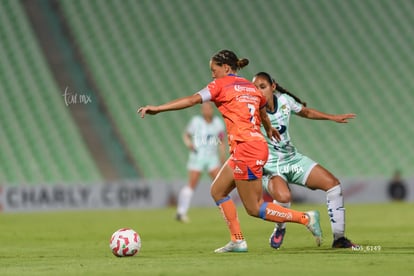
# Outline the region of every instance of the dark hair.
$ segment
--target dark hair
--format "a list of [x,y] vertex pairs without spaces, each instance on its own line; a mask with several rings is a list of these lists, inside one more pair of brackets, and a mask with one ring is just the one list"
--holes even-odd
[[256,74],[255,77],[263,77],[270,83],[268,84],[273,84],[273,82],[276,86],[276,91],[286,94],[292,97],[297,102],[301,104],[306,107],[306,102],[304,102],[299,98],[281,86],[271,77],[271,75],[265,72],[260,72]]
[[229,50],[221,50],[212,57],[211,60],[215,62],[217,65],[221,66],[224,64],[226,64],[230,66],[232,70],[236,71],[248,65],[249,64],[249,60],[245,58],[241,59],[239,59],[235,53]]

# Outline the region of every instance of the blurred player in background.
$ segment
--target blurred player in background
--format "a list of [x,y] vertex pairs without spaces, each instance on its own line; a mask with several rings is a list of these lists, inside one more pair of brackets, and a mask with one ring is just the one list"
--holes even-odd
[[189,180],[187,185],[181,189],[178,196],[177,211],[176,220],[183,222],[189,222],[187,214],[194,191],[197,186],[203,171],[206,170],[213,181],[226,158],[225,153],[225,146],[223,142],[225,132],[223,123],[219,117],[214,115],[214,110],[211,102],[206,102],[201,105],[201,115],[194,116],[189,123],[183,136],[184,143],[190,151],[187,167]]
[[[343,114],[335,115],[324,113],[314,109],[306,107],[305,103],[275,82],[274,80],[268,73],[260,72],[254,76],[253,82],[258,89],[264,94],[267,100],[267,112],[272,125],[278,129],[281,136],[280,142],[267,139],[269,147],[269,158],[264,168],[263,187],[272,197],[275,202],[286,208],[290,208],[291,200],[291,194],[288,185],[290,183],[301,185],[313,190],[318,189],[325,191],[327,195],[327,207],[334,239],[332,246],[334,248],[351,248],[354,244],[344,236],[345,232],[345,211],[341,185],[338,179],[327,170],[308,157],[300,154],[290,140],[289,131],[289,122],[291,113],[296,114],[302,117],[315,120],[330,120],[339,123],[347,123],[349,119],[355,118],[355,114]],[[274,231],[270,238],[270,246],[277,249],[281,246],[286,230],[286,223],[276,223]],[[265,133],[263,127],[261,132]]]
[[406,185],[401,177],[401,172],[398,170],[396,170],[393,176],[393,177],[389,183],[388,188],[388,194],[392,200],[398,201],[402,201],[406,199],[407,193]]
[[260,130],[260,124],[263,123],[267,136],[276,139],[280,138],[277,130],[271,126],[266,110],[266,100],[262,93],[249,81],[236,75],[237,71],[249,63],[248,59],[239,59],[233,51],[223,50],[214,55],[210,60],[210,67],[213,79],[204,89],[190,96],[177,99],[162,105],[140,107],[137,111],[143,117],[147,114],[155,115],[160,112],[183,109],[208,101],[213,101],[224,118],[230,147],[230,157],[220,170],[211,187],[211,194],[217,205],[221,210],[230,232],[231,241],[224,246],[214,251],[218,253],[231,252],[247,252],[247,244],[241,231],[235,204],[229,195],[232,190],[236,188],[247,213],[252,216],[275,222],[295,222],[305,225],[313,234],[319,246],[322,234],[319,222],[319,211],[300,212],[286,208],[274,203],[263,201],[262,190],[262,177],[263,167],[268,157],[268,148],[267,143]]

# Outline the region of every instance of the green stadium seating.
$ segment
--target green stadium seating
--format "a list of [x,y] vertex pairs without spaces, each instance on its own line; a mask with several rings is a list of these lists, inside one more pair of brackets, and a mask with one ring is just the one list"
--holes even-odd
[[139,105],[162,103],[176,97],[188,95],[202,88],[210,79],[208,60],[218,49],[230,48],[242,57],[247,56],[252,63],[240,73],[250,79],[257,71],[268,71],[282,84],[307,102],[309,106],[330,113],[357,113],[357,118],[347,125],[298,119],[292,119],[291,135],[299,150],[315,159],[339,176],[367,176],[390,175],[397,168],[411,174],[414,161],[412,150],[412,115],[414,81],[412,77],[414,58],[412,54],[414,17],[414,2],[409,0],[393,2],[386,0],[345,1],[317,0],[313,1],[221,0],[204,1],[168,0],[82,1],[60,1],[70,27],[106,102],[110,112],[133,155],[147,178],[182,178],[186,175],[185,165],[187,152],[181,141],[181,133],[190,116],[199,111],[194,109],[164,114],[141,120],[134,114]]
[[0,53],[1,60],[0,71],[0,184],[7,184],[11,185],[24,184],[30,185],[35,184],[89,183],[103,180],[84,144],[65,104],[63,96],[64,88],[57,87],[21,5],[20,1],[5,0],[0,3],[0,38],[1,42]]
[[[414,130],[411,126],[414,83],[412,76],[414,58],[411,51],[414,40],[412,33],[414,4],[411,0],[402,0],[394,3],[386,0],[346,1],[318,0],[314,1],[220,0],[205,1],[167,0],[83,1],[59,1],[78,45],[108,107],[109,112],[145,178],[181,179],[186,176],[187,151],[181,140],[181,134],[191,115],[198,114],[198,108],[162,114],[141,121],[135,113],[138,106],[161,103],[177,97],[188,95],[202,88],[211,79],[207,61],[213,53],[222,48],[234,49],[241,57],[247,56],[252,63],[240,73],[250,79],[257,71],[268,71],[284,86],[306,101],[310,107],[332,113],[356,112],[358,117],[347,125],[292,118],[291,134],[300,151],[308,155],[341,177],[372,176],[390,176],[395,169],[400,169],[406,174],[412,174],[414,159],[411,140]],[[57,86],[43,56],[31,27],[19,1],[5,0],[0,3],[0,112],[0,182],[12,184],[22,183],[93,182],[102,179],[64,103],[62,96],[64,89]]]

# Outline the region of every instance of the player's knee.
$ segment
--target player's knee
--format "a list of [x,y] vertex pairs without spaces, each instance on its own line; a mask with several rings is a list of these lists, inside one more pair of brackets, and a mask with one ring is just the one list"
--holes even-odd
[[269,189],[270,194],[273,199],[280,203],[287,203],[291,202],[291,194],[289,189],[277,189],[272,187],[272,189]]
[[330,190],[335,187],[340,186],[340,183],[338,179],[334,178],[333,178],[328,181],[324,181],[326,182],[319,188],[309,188],[313,190],[319,189],[325,191],[325,192]]
[[333,176],[328,180],[327,185],[327,190],[328,190],[336,186],[340,185],[340,183],[338,179],[335,177]]
[[215,201],[217,201],[227,196],[227,195],[223,193],[223,192],[216,188],[215,187],[213,184],[210,188],[210,194]]
[[210,194],[212,198],[216,201],[218,199],[216,199],[218,195],[217,196],[217,192],[212,186],[210,189]]
[[287,203],[291,202],[291,193],[289,192],[282,192],[284,193],[279,193],[278,197],[275,199],[280,203]]

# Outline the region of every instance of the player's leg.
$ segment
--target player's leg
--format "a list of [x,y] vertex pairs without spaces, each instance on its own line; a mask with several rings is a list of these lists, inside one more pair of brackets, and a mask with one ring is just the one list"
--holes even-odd
[[264,202],[262,196],[262,188],[261,179],[257,179],[253,180],[236,180],[236,187],[242,202],[248,214],[255,217],[259,217],[265,220],[281,223],[286,222],[293,222],[302,224],[306,225],[308,223],[309,219],[306,213],[286,208],[271,202]]
[[[287,183],[285,179],[278,175],[274,175],[276,176],[273,176],[268,180],[266,190],[273,199],[273,202],[281,206],[286,208],[290,208],[291,204],[291,193]],[[284,229],[286,225],[285,223],[277,223],[277,227],[280,229]]]
[[188,173],[188,180],[189,178],[188,185],[187,185],[181,188],[181,189],[178,196],[177,209],[177,214],[176,219],[179,221],[184,222],[188,222],[189,220],[187,214],[195,188],[196,188],[200,178],[202,172],[197,170],[189,170]]
[[[273,199],[273,203],[275,203],[281,206],[286,208],[290,208],[291,204],[291,194],[289,189],[288,184],[281,176],[277,175],[270,178],[266,183],[266,189],[269,194]],[[278,249],[282,245],[283,241],[286,231],[286,223],[284,222],[282,223],[276,223],[273,231],[269,239],[269,243],[272,248]]]
[[323,167],[318,164],[313,167],[306,180],[306,186],[311,189],[316,190],[314,189],[319,189],[325,191],[327,191],[335,187],[340,185],[340,183],[338,179],[331,173]]
[[294,222],[306,225],[316,238],[318,245],[320,244],[321,236],[322,235],[319,223],[319,213],[315,211],[306,212],[306,213],[293,210],[286,208],[271,202],[263,202],[262,184],[263,167],[268,157],[268,149],[267,144],[258,141],[241,143],[235,151],[235,158],[230,160],[230,164],[233,169],[236,186],[242,202],[248,214],[252,216],[259,217],[265,220],[276,222]]
[[257,179],[255,180],[236,180],[236,186],[242,202],[248,214],[255,217],[259,217],[265,220],[275,222],[293,222],[303,224],[311,231],[315,238],[318,246],[319,246],[321,242],[322,234],[319,222],[319,213],[316,211],[302,212],[286,208],[271,202],[264,202],[262,195],[262,179]]
[[212,157],[208,158],[207,168],[209,176],[213,182],[220,170],[222,165],[220,161],[218,154],[217,156]]
[[247,244],[243,236],[240,225],[237,212],[236,206],[233,201],[229,195],[231,191],[235,188],[233,173],[233,169],[228,165],[229,159],[222,167],[219,171],[211,186],[210,192],[213,198],[220,210],[226,223],[230,233],[230,237],[231,241],[224,246],[215,250],[216,253],[233,252],[247,252]]
[[213,180],[214,180],[218,174],[219,170],[220,172],[220,167],[216,167],[209,171],[209,175],[212,181]]
[[188,176],[188,184],[182,187],[178,195],[177,206],[177,213],[176,220],[183,222],[189,222],[187,215],[190,205],[192,197],[200,179],[202,173],[207,164],[208,159],[204,158],[205,157],[198,152],[191,151],[189,157],[187,164]]
[[330,218],[331,228],[333,233],[334,241],[332,247],[348,248],[354,246],[352,242],[345,237],[345,214],[344,201],[342,193],[342,188],[338,179],[330,172],[320,165],[314,166],[306,180],[306,186],[311,189],[318,189],[322,190],[326,192],[328,214]]

